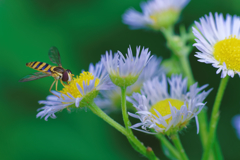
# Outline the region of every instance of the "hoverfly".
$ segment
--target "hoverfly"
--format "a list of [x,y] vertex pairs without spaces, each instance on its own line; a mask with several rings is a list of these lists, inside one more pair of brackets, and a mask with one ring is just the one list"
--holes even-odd
[[37,61],[26,63],[26,66],[34,69],[41,72],[35,72],[37,73],[30,74],[19,80],[19,82],[23,82],[30,81],[46,77],[51,76],[55,79],[51,86],[49,90],[51,93],[55,95],[55,94],[51,92],[51,90],[54,84],[56,83],[56,90],[57,92],[58,79],[64,87],[64,83],[62,82],[66,82],[68,84],[69,81],[71,81],[73,75],[69,69],[66,69],[62,68],[60,56],[58,49],[55,47],[51,47],[48,53],[50,59],[52,63],[59,65],[57,66],[52,66],[46,63]]

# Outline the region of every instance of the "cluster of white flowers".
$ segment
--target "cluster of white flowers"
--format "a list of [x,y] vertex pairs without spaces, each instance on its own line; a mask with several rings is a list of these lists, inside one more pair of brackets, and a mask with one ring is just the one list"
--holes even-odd
[[[106,54],[106,56],[102,56],[102,60],[95,65],[90,64],[88,73],[84,71],[78,76],[73,78],[69,85],[64,86],[63,90],[59,92],[53,91],[54,95],[49,95],[46,100],[38,102],[46,105],[37,111],[41,111],[37,114],[37,117],[45,118],[46,121],[49,117],[56,118],[55,113],[65,108],[70,107],[75,103],[75,107],[83,107],[88,105],[86,104],[92,102],[98,94],[100,90],[108,90],[112,91],[116,89],[116,85],[113,84],[127,85],[135,83],[141,73],[143,69],[147,64],[151,58],[148,49],[144,49],[140,50],[140,46],[136,48],[136,57],[133,56],[131,48],[129,46],[128,51],[125,59],[121,52],[119,52],[114,56]],[[113,83],[110,79],[114,78]]]
[[[136,50],[136,57],[133,56],[132,49],[129,47],[125,58],[120,51],[113,56],[111,52],[102,57],[101,61],[95,65],[90,64],[88,72],[84,71],[72,80],[69,85],[65,86],[63,90],[59,92],[54,91],[56,95],[49,95],[45,101],[40,101],[38,102],[46,105],[38,110],[37,117],[48,119],[48,117],[56,118],[55,113],[65,108],[78,107],[82,107],[86,106],[93,101],[98,94],[100,90],[106,90],[101,92],[104,98],[100,99],[96,99],[97,104],[107,109],[107,106],[111,107],[114,103],[114,96],[119,94],[119,89],[116,87],[129,86],[128,91],[129,94],[133,94],[133,99],[127,97],[128,101],[132,103],[137,110],[136,114],[128,113],[132,116],[140,119],[141,123],[137,123],[131,127],[135,129],[141,125],[143,129],[154,128],[156,132],[162,132],[167,134],[171,132],[180,130],[187,125],[191,118],[194,117],[197,119],[197,115],[205,105],[203,101],[210,91],[200,93],[207,85],[197,89],[197,83],[190,87],[190,91],[187,92],[187,79],[182,80],[181,76],[173,76],[169,81],[171,94],[168,94],[167,80],[163,69],[160,65],[161,60],[155,56],[150,56],[148,49],[137,47]],[[164,100],[168,101],[165,107],[165,111],[159,110],[155,105]],[[181,106],[174,106],[175,103],[170,103],[179,99]],[[132,92],[139,92],[142,90],[141,94]],[[163,115],[169,111],[166,110],[172,111],[165,115]],[[159,79],[163,79],[160,82]]]
[[[46,100],[39,101],[44,107],[38,109],[37,117],[48,119],[49,117],[56,118],[55,113],[66,108],[71,109],[71,107],[84,107],[91,103],[96,103],[100,108],[105,109],[109,112],[116,110],[120,106],[121,92],[120,88],[127,87],[127,99],[134,108],[135,113],[129,113],[129,115],[141,121],[131,126],[131,128],[148,133],[162,133],[168,135],[178,132],[187,126],[192,118],[196,119],[197,133],[199,132],[198,115],[206,104],[203,102],[212,89],[205,91],[203,90],[209,85],[204,85],[198,88],[198,83],[191,85],[188,91],[187,78],[182,78],[182,75],[173,75],[167,80],[166,71],[160,64],[162,59],[154,55],[152,56],[148,48],[140,47],[136,47],[136,57],[133,53],[131,47],[129,47],[125,56],[119,51],[114,54],[110,51],[101,57],[100,62],[95,65],[90,64],[89,71],[84,71],[78,76],[73,78],[69,85],[64,86],[63,91],[51,91],[55,94],[48,96]],[[210,13],[204,17],[200,18],[200,22],[195,22],[196,26],[193,30],[196,40],[195,47],[199,50],[195,55],[199,60],[197,61],[210,64],[217,69],[216,74],[221,72],[221,78],[228,76],[234,77],[235,73],[240,76],[240,52],[239,48],[240,42],[240,18],[236,16],[227,15],[225,20],[222,14],[215,13],[215,17]],[[133,29],[137,29],[141,28],[157,30],[172,27],[177,21],[182,10],[189,2],[189,0],[150,0],[141,4],[142,14],[134,9],[129,9],[123,16],[123,22],[128,25]],[[240,121],[238,115],[233,120],[233,124],[240,136]]]

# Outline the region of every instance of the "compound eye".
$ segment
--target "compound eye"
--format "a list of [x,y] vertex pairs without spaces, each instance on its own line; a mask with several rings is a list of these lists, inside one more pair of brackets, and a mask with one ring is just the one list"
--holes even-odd
[[68,72],[66,71],[64,71],[62,75],[64,75],[62,77],[62,81],[67,82],[69,78],[68,76]]

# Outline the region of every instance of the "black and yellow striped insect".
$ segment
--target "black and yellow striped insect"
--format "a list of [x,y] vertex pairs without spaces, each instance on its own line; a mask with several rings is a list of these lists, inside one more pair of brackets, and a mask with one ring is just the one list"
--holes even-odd
[[58,79],[64,87],[64,83],[62,82],[66,82],[68,84],[69,81],[71,81],[73,75],[69,69],[64,69],[61,64],[61,61],[59,52],[57,48],[55,47],[51,47],[48,53],[49,57],[52,62],[53,63],[59,65],[57,66],[52,66],[46,63],[37,61],[26,63],[26,66],[34,69],[40,72],[38,72],[31,74],[30,74],[19,80],[21,82],[31,81],[34,80],[46,77],[51,76],[55,79],[50,88],[49,90],[52,94],[51,90],[54,84],[56,83],[56,90],[57,92]]

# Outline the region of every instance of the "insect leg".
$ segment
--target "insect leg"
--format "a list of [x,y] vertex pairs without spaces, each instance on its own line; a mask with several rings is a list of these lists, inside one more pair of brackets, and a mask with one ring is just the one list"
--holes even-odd
[[55,79],[50,88],[49,91],[51,93],[59,98],[60,98],[58,95],[54,94],[51,90],[53,86],[57,80],[58,79]]
[[56,78],[56,83],[55,88],[56,86],[56,90],[57,92],[58,81]]
[[56,79],[55,79],[50,88],[49,90],[52,94],[51,90],[53,86],[56,81]]
[[65,86],[65,85],[61,79],[60,80],[60,81],[63,86],[64,88]]
[[[60,81],[62,84],[64,88],[66,85],[66,84],[65,85],[61,79],[60,80]],[[69,82],[68,81],[66,82],[69,86]],[[69,89],[70,90],[71,90],[70,86]]]

